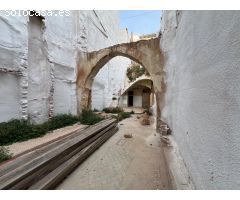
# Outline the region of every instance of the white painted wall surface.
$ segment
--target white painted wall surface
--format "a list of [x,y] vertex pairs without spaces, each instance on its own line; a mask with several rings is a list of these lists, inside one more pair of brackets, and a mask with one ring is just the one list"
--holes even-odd
[[[129,42],[130,38],[126,30],[119,29],[119,22],[118,11],[96,11],[97,17],[93,12],[90,18],[97,21],[92,24],[89,29],[88,36],[89,40],[88,51],[98,50],[105,47],[120,43]],[[101,96],[102,92],[97,92],[101,95],[99,97],[95,92],[97,88],[95,88],[95,84],[93,82],[92,92],[92,108],[94,108],[94,105],[98,105],[100,104],[104,106],[97,108],[100,110],[111,105],[113,97],[118,97],[119,90],[121,90],[124,86],[124,81],[127,68],[131,61],[127,58],[118,56],[109,61],[98,73],[95,78],[94,82],[98,82],[104,85],[104,104],[101,103],[102,99]],[[98,27],[99,29],[92,31],[95,28]],[[100,25],[100,21],[96,20],[102,20]]]
[[[115,57],[101,69],[95,77],[93,85],[92,90],[95,90],[94,86],[95,81],[99,82],[104,85],[104,92],[103,90],[104,96],[104,100],[103,107],[109,107],[112,102],[112,98],[114,97],[118,97],[119,90],[124,87],[123,86],[124,80],[128,64],[130,63],[130,60],[126,58],[120,57]],[[101,98],[100,97],[98,98],[94,93],[94,91],[92,91],[92,98],[92,105],[96,104]]]
[[240,125],[239,121],[240,117],[240,41],[240,11],[181,11],[179,15],[174,11],[168,11],[163,13],[161,47],[165,54],[165,65],[167,90],[165,97],[165,103],[162,113],[162,119],[168,123],[173,132],[172,133],[177,142],[182,155],[191,174],[193,181],[198,189],[240,189]]
[[92,101],[92,109],[96,109],[100,111],[104,108],[104,85],[96,81],[93,82],[92,91],[92,99],[95,101]]
[[127,95],[123,95],[122,97],[121,95],[121,104],[120,105],[127,107],[128,105],[128,96]]
[[134,95],[133,100],[133,107],[142,107],[142,89],[134,89],[133,92]]
[[[16,16],[15,17],[7,16],[5,12],[0,10],[0,72],[7,77],[9,73],[19,78],[19,94],[3,98],[4,102],[0,106],[0,113],[6,112],[5,103],[7,102],[15,108],[18,103],[20,105],[19,109],[9,109],[6,115],[0,115],[0,122],[8,120],[12,118],[29,118],[38,123],[47,120],[48,116],[53,114],[68,113],[77,114],[76,89],[76,59],[77,51],[92,51],[107,47],[118,43],[125,42],[129,40],[127,32],[119,29],[118,11],[86,11],[71,11],[70,16],[60,17],[50,16],[46,16],[44,21],[45,27],[42,31],[42,41],[44,45],[44,50],[46,50],[46,61],[34,66],[34,59],[32,63],[28,60],[29,52],[28,40],[29,38],[28,25],[29,18]],[[109,69],[105,66],[95,79],[104,85],[104,102],[97,103],[106,106],[111,103],[112,98],[112,94],[117,92],[121,87],[122,76],[124,76],[128,61],[121,58],[117,58],[108,63]],[[16,92],[16,78],[11,78],[3,90]],[[5,78],[0,80],[2,86],[5,82]],[[93,100],[100,101],[96,94]],[[36,44],[36,50],[43,51]],[[35,81],[31,84],[31,79]],[[35,91],[34,83],[37,88]],[[9,101],[10,97],[14,100]]]
[[26,24],[28,18],[24,17],[17,18],[9,16],[8,18],[2,9],[0,12],[0,71],[1,75],[0,82],[1,103],[0,104],[0,122],[9,120],[13,118],[17,118],[22,117],[26,119],[27,117],[27,94],[26,90],[27,86],[27,74],[26,70],[27,64],[27,48],[28,42],[27,37],[28,33]]
[[7,74],[0,72],[0,107],[1,119],[2,121],[6,121],[10,119],[17,118],[21,117],[20,100],[21,99],[20,92],[20,85],[19,87],[20,80],[18,76],[11,74]]

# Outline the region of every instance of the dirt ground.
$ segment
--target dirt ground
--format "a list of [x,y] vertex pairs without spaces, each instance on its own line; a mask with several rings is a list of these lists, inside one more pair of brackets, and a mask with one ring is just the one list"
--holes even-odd
[[[142,126],[139,122],[135,114],[133,117],[124,120],[119,123],[119,131],[113,136],[73,172],[55,189],[172,189],[172,184],[170,178],[168,168],[163,153],[163,148],[160,143],[160,135],[155,131],[153,122],[151,126]],[[123,134],[132,134],[133,138],[125,138]]]

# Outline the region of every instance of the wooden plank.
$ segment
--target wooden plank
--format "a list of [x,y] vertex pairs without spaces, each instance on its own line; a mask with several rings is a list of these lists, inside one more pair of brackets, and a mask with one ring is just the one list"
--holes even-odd
[[[15,169],[19,164],[23,164],[35,157],[40,156],[45,152],[46,152],[51,148],[65,142],[67,140],[62,140],[50,144],[45,147],[38,149],[26,154],[27,155],[23,155],[16,159],[11,161],[10,162],[5,164],[4,166],[0,166],[0,177],[13,169]],[[78,135],[82,134],[86,130],[86,131],[90,129],[89,128],[87,129],[82,130],[78,131],[74,131],[72,135],[67,138],[70,139]],[[94,125],[90,127],[91,128],[95,127],[94,126]],[[99,125],[101,123],[100,121]],[[104,122],[106,122],[105,120]]]
[[9,189],[18,189],[16,190],[22,189],[26,189],[36,182],[55,169],[60,165],[69,159],[77,153],[88,146],[89,145],[102,136],[107,132],[116,127],[116,125],[118,124],[114,123],[102,131],[98,133],[98,134],[91,138],[83,144],[78,147],[74,150],[65,155],[61,155],[61,157],[53,160],[46,165],[44,166],[40,169],[35,171],[24,179],[17,183],[12,187]]
[[[64,142],[64,140],[60,140],[55,142],[53,142],[45,146],[44,144],[44,146],[20,156],[19,156],[13,160],[11,160],[3,165],[0,165],[0,177],[4,175],[10,171],[15,169],[19,166],[26,163],[34,158],[38,157],[36,156],[41,156],[42,154],[46,152],[50,149]],[[81,134],[85,129],[81,130],[79,130],[73,131],[71,135],[69,135],[68,139],[69,139]],[[96,124],[91,126],[91,127],[95,127],[100,124],[104,123],[110,120],[111,119],[106,119]],[[87,131],[89,128],[88,126]]]
[[91,127],[87,130],[83,131],[82,134],[65,142],[65,143],[59,145],[55,148],[54,149],[40,155],[36,158],[33,159],[29,162],[14,169],[7,174],[0,177],[0,189],[7,189],[11,187],[15,184],[28,176],[36,170],[38,170],[44,165],[45,165],[52,160],[61,157],[61,154],[66,154],[85,142],[90,138],[110,125],[116,122],[117,121],[113,119],[108,121],[107,122],[91,128]]
[[59,146],[51,151],[48,152],[44,154],[39,155],[37,158],[32,160],[28,163],[22,166],[20,166],[16,169],[12,170],[10,173],[3,176],[0,179],[1,185],[0,183],[0,188],[5,185],[9,184],[15,178],[17,182],[17,179],[21,177],[24,173],[23,173],[25,170],[26,175],[31,172],[32,168],[38,166],[36,167],[41,167],[41,165],[48,162],[55,157],[61,153],[63,153],[67,151],[72,151],[76,146],[81,144],[98,132],[98,131],[103,129],[108,125],[112,123],[114,121],[109,121],[111,122],[106,124],[99,126],[101,127],[97,127],[98,129],[91,130],[86,131],[81,135]]
[[96,150],[105,142],[115,133],[117,132],[118,128],[116,127],[111,130],[105,133],[104,135],[81,151],[74,156],[72,158],[65,162],[57,168],[42,179],[40,180],[29,188],[31,190],[40,190],[53,189],[67,176],[77,167],[88,157]]
[[18,155],[13,157],[12,159],[7,161],[7,163],[1,163],[0,166],[0,177],[19,166],[20,165],[25,163],[29,161],[33,158],[42,154],[43,153],[48,151],[49,149],[62,143],[64,139],[69,138],[71,138],[77,134],[81,134],[81,131],[85,129],[86,128],[79,128],[81,129],[71,132],[63,137],[58,138],[55,140],[50,141],[41,145],[37,146]]
[[[0,165],[0,177],[4,175],[12,170],[16,169],[19,166],[28,162],[34,158],[35,158],[42,155],[42,154],[46,152],[50,149],[59,145],[66,141],[67,140],[58,140],[60,141],[53,142],[47,145],[27,153],[23,155],[19,156],[13,160],[12,160],[8,162],[3,165]],[[106,119],[92,126],[82,130],[73,131],[71,135],[69,135],[68,139],[70,139],[77,136],[78,135],[82,134],[83,131],[88,130],[90,129],[88,128],[93,128],[98,126],[109,121],[111,119]]]

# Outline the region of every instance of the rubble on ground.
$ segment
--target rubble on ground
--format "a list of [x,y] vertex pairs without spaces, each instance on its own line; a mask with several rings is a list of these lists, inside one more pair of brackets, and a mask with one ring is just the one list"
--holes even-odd
[[145,112],[142,116],[140,120],[140,123],[143,125],[150,125],[150,119],[149,115]]

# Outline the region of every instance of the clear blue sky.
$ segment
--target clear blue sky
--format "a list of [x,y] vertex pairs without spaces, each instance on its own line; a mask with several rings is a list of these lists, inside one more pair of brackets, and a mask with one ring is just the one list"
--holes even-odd
[[121,28],[126,28],[130,31],[128,32],[133,32],[137,34],[146,34],[158,32],[160,29],[160,21],[162,13],[162,11],[158,10],[122,10],[124,11],[120,11],[120,24]]

